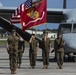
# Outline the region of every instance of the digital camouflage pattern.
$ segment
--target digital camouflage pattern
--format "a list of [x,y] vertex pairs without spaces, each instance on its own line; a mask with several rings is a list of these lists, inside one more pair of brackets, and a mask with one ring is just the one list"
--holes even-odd
[[61,68],[62,68],[64,56],[64,45],[61,43],[65,42],[61,39],[59,40],[60,39],[55,39],[54,43],[54,47],[57,60],[58,67]]
[[30,64],[31,66],[35,66],[36,64],[37,52],[37,45],[38,41],[34,39],[35,40],[30,41],[32,42],[28,44],[30,45],[29,54]]
[[17,69],[17,63],[18,51],[18,43],[19,39],[15,34],[14,36],[12,35],[10,36],[9,36],[7,40],[8,44],[8,50],[10,63],[10,69],[14,71]]
[[51,41],[48,37],[45,42],[44,38],[43,37],[42,42],[42,53],[43,61],[43,65],[49,65],[49,53],[51,45],[50,46]]

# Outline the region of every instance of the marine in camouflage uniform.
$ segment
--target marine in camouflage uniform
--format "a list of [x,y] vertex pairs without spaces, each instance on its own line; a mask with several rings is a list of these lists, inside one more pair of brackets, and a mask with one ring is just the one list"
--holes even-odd
[[9,55],[10,65],[11,74],[16,74],[17,65],[17,61],[18,51],[18,43],[19,39],[16,35],[16,31],[14,29],[12,32],[12,35],[8,37],[7,41],[8,45],[8,51]]
[[38,42],[35,38],[35,34],[32,34],[32,35],[29,42],[30,47],[29,52],[29,57],[31,69],[32,67],[34,69],[36,65],[37,54],[38,46]]
[[42,40],[42,47],[43,45],[42,49],[42,53],[43,61],[44,69],[47,69],[49,64],[49,54],[51,46],[51,41],[48,37],[48,32],[45,32],[44,34],[44,38]]
[[55,39],[54,44],[55,54],[57,59],[57,63],[58,67],[56,68],[61,69],[62,69],[63,62],[64,56],[64,42],[62,38],[62,34],[60,33],[59,33],[57,38]]
[[22,67],[21,66],[22,60],[22,58],[25,48],[25,43],[24,39],[20,36],[19,37],[18,49],[18,58],[17,62],[18,64],[18,68]]

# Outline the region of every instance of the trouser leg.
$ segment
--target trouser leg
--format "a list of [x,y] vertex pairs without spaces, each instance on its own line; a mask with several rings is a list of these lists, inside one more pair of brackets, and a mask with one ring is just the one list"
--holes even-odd
[[30,66],[32,66],[32,54],[30,50],[29,52],[29,58]]
[[36,66],[36,61],[37,55],[38,54],[34,53],[32,55],[32,66]]
[[9,56],[10,62],[10,66],[11,74],[16,74],[17,64],[17,55],[15,54],[10,54]]
[[49,62],[49,52],[48,51],[44,51],[42,52],[43,62],[44,68],[48,68]]
[[45,53],[46,52],[42,51],[42,55],[43,61],[43,65],[46,65],[45,60]]
[[21,64],[22,62],[22,52],[19,52],[18,55],[18,63]]
[[49,52],[47,52],[49,51],[45,52],[45,55],[46,65],[49,65]]
[[9,60],[10,70],[13,70],[13,62],[12,64],[13,60],[13,55],[11,54],[9,54]]
[[18,55],[18,63],[17,61],[18,65],[18,69],[19,68],[21,67],[22,59],[22,52],[19,52]]
[[64,57],[64,51],[62,50],[60,54],[60,62],[62,68]]
[[17,68],[17,56],[18,58],[17,54],[14,54],[13,59],[13,69],[16,70]]
[[60,52],[57,51],[56,54],[57,60],[57,64],[59,68],[61,64],[60,63]]

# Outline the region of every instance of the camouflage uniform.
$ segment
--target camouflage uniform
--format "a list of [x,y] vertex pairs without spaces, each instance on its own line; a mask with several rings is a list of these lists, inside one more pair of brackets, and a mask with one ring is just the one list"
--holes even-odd
[[9,36],[7,40],[8,44],[8,50],[10,63],[10,68],[11,72],[15,73],[14,72],[16,71],[17,67],[17,62],[18,50],[18,43],[19,39],[15,34],[14,36],[12,35],[10,36]]
[[22,62],[22,58],[25,48],[25,41],[20,39],[19,38],[18,49],[18,59],[17,64],[18,62],[18,68],[20,68]]
[[32,68],[34,68],[36,64],[37,52],[37,45],[38,41],[34,39],[35,40],[30,41],[32,42],[28,44],[30,45],[29,54],[30,64]]
[[64,42],[62,39],[55,39],[54,43],[55,55],[56,55],[58,68],[61,69],[63,64],[64,54],[64,45],[61,43]]
[[42,49],[42,53],[43,61],[44,68],[48,68],[49,62],[49,57],[50,45],[51,42],[49,38],[46,39],[46,42],[43,37],[42,41],[42,45],[43,45]]

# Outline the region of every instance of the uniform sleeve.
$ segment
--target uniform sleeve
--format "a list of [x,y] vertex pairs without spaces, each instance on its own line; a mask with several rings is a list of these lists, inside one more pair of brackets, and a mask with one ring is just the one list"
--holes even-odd
[[36,46],[39,47],[39,43],[36,39]]
[[56,49],[56,38],[54,41],[54,49]]
[[9,38],[8,36],[7,42],[9,45]]
[[51,41],[48,37],[49,43],[49,49],[50,49],[52,45],[51,46]]

